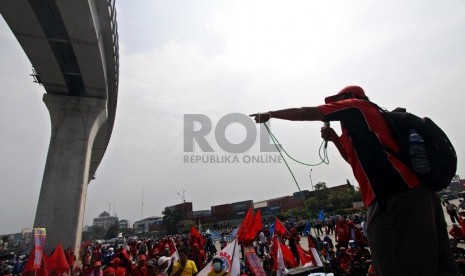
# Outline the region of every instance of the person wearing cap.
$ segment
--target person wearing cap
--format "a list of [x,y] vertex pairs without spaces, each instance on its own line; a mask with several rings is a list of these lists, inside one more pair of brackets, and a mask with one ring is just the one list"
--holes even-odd
[[162,256],[158,259],[157,264],[157,276],[168,276],[168,275],[167,271],[171,263],[171,259],[170,257]]
[[298,250],[297,245],[299,245],[300,241],[300,237],[296,229],[294,227],[290,229],[290,233],[286,235],[287,240],[288,238],[288,243],[290,250],[292,253],[298,265],[300,264],[300,259]]
[[90,272],[90,276],[103,276],[103,272],[101,268],[101,262],[99,261],[95,261],[93,264],[93,268],[91,274]]
[[[378,106],[370,101],[361,86],[347,86],[335,95],[325,98],[325,104],[311,107],[292,108],[253,114],[256,123],[264,123],[272,118],[295,121],[315,121],[328,122],[321,130],[321,136],[334,144],[343,158],[348,162],[359,185],[365,207],[368,209],[367,222],[367,233],[376,275],[459,275],[458,268],[453,262],[449,244],[445,220],[440,201],[436,193],[425,186],[411,169],[398,158],[384,149],[389,148],[398,153],[401,148],[393,135]],[[340,121],[342,135],[337,135],[333,128],[329,127],[329,122]]]
[[356,242],[353,240],[349,240],[347,250],[346,248],[346,253],[350,255],[352,258],[356,255],[355,254],[358,250],[358,248]]
[[230,276],[230,274],[226,271],[224,269],[223,261],[221,257],[217,255],[213,257],[212,262],[212,270],[206,275],[209,276]]
[[153,258],[157,259],[161,256],[157,247],[154,246],[150,251],[149,256],[151,258]]
[[110,261],[110,265],[115,271],[115,275],[118,276],[125,276],[126,274],[126,270],[125,268],[120,266],[121,262],[120,258],[116,257]]
[[139,255],[138,258],[138,262],[137,266],[133,269],[133,273],[131,273],[135,276],[147,276],[147,259],[145,255]]

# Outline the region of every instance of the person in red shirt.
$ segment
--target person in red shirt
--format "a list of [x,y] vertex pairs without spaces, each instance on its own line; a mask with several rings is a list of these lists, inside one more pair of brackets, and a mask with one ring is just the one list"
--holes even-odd
[[335,231],[335,242],[340,246],[347,248],[349,240],[350,240],[349,232],[349,228],[348,224],[345,219],[341,216],[339,216],[336,224]]
[[336,258],[338,262],[338,263],[342,270],[346,271],[349,267],[352,260],[352,257],[346,252],[346,248],[342,246],[336,250]]
[[272,118],[295,121],[319,121],[324,122],[339,121],[341,126],[340,136],[327,124],[321,129],[321,136],[334,144],[343,158],[348,162],[359,185],[364,205],[368,209],[367,222],[368,240],[373,259],[373,263],[376,275],[460,275],[457,265],[453,261],[448,239],[447,229],[441,204],[437,194],[424,185],[414,172],[401,160],[392,154],[402,149],[392,133],[378,106],[370,101],[360,86],[347,86],[335,95],[325,98],[325,104],[312,107],[292,108],[262,113],[252,114],[256,123],[265,123]]
[[110,265],[115,271],[115,276],[125,276],[126,274],[126,270],[125,268],[120,266],[121,262],[120,258],[115,257],[111,262],[110,260]]
[[70,248],[72,247],[68,247],[66,251],[65,252],[65,256],[70,267],[71,270],[74,266],[76,259],[76,255],[75,257],[74,250]]
[[204,263],[206,260],[206,254],[203,249],[200,248],[198,243],[194,243],[189,254],[189,259],[191,259],[195,263],[198,270],[199,271],[201,271],[204,267]]
[[300,237],[296,229],[297,228],[291,228],[289,235],[287,235],[289,247],[296,260],[297,265],[301,264],[300,263],[300,259],[297,246],[300,242]]
[[90,276],[103,276],[103,272],[101,268],[101,262],[99,261],[95,261],[93,265],[93,268],[91,272],[90,271]]
[[133,275],[136,276],[147,276],[147,259],[145,255],[139,255],[138,259],[138,263],[137,265],[133,270]]
[[358,246],[365,246],[367,245],[367,241],[360,228],[358,228],[350,219],[347,223],[348,226],[350,239],[354,241]]

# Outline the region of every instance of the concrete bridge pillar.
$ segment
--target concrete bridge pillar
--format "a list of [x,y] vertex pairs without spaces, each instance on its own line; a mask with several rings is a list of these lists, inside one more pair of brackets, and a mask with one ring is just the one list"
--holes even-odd
[[77,257],[78,257],[81,240],[87,190],[87,186],[89,182],[89,169],[93,144],[96,136],[102,124],[106,122],[107,116],[106,100],[102,99],[68,96],[62,95],[44,94],[43,100],[48,108],[51,119],[51,138],[48,153],[38,204],[34,226],[46,228],[45,252],[49,255],[59,242],[65,249],[69,247],[74,248]]

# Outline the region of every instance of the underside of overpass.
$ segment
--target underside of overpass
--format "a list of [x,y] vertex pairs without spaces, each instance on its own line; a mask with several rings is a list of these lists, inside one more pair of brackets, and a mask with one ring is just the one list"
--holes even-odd
[[108,145],[112,132],[116,110],[119,66],[116,12],[114,0],[69,1],[65,0],[0,0],[0,12],[31,62],[35,81],[43,85],[46,92],[43,99],[50,113],[52,132],[34,226],[47,228],[47,240],[45,249],[48,254],[60,242],[65,248],[70,247],[79,252],[85,204],[88,184],[93,178]]

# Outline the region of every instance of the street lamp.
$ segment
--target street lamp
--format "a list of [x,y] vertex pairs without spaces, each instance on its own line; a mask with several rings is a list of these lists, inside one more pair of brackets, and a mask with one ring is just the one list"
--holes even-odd
[[183,194],[182,195],[179,193],[176,194],[179,195],[182,199],[182,203],[185,203],[185,190],[183,190]]
[[311,187],[313,192],[314,189],[312,179],[312,168],[309,173]]

